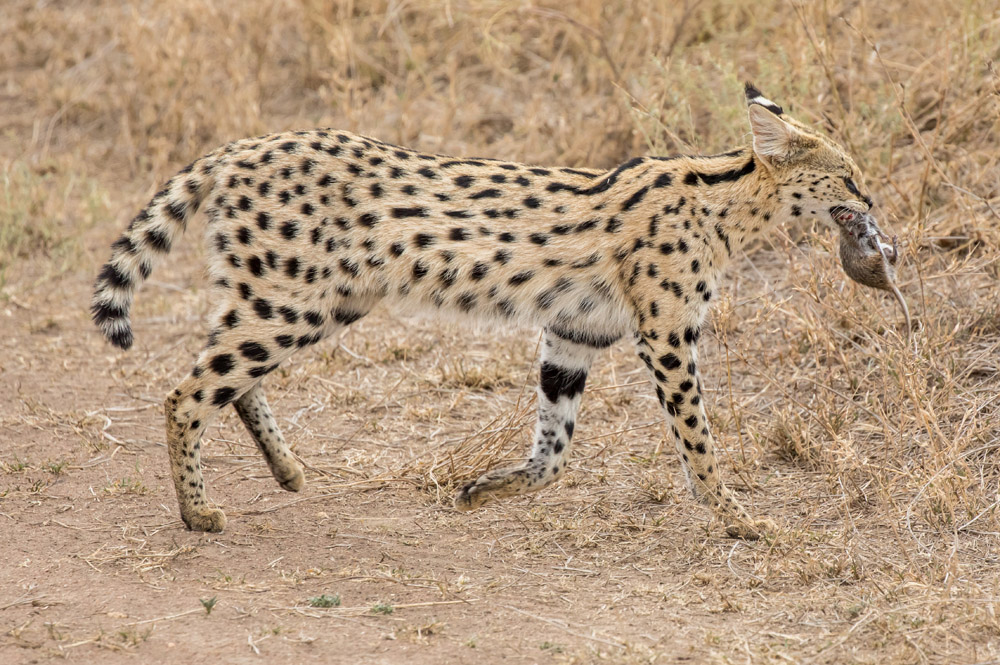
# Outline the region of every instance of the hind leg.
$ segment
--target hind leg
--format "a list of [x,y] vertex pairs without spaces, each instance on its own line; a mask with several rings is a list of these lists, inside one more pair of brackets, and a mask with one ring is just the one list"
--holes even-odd
[[233,403],[235,409],[265,458],[273,476],[282,488],[291,491],[298,491],[303,487],[305,479],[302,467],[294,458],[281,433],[266,399],[262,386],[258,383]]
[[222,511],[209,504],[200,463],[200,439],[204,430],[221,409],[232,403],[262,450],[275,477],[286,489],[299,490],[304,480],[301,469],[292,457],[279,432],[259,386],[260,381],[298,350],[316,343],[364,315],[372,307],[369,301],[343,300],[333,309],[309,309],[303,312],[287,305],[279,309],[283,322],[275,316],[270,305],[263,307],[256,303],[252,310],[239,301],[221,310],[220,325],[211,333],[209,344],[199,357],[191,376],[184,380],[167,399],[165,404],[167,441],[172,473],[183,521],[192,530],[218,532],[225,528],[226,520]]
[[180,507],[181,517],[189,529],[199,531],[220,532],[225,528],[226,518],[221,510],[210,505],[207,499],[201,467],[201,435],[209,422],[222,407],[216,400],[224,404],[225,393],[220,394],[221,387],[210,393],[203,387],[204,383],[199,376],[191,376],[184,380],[165,400],[166,436],[172,476]]
[[[209,348],[201,355],[192,375],[183,381],[167,399],[165,405],[167,443],[172,475],[179,503],[182,520],[193,531],[221,532],[226,526],[226,518],[221,510],[212,506],[207,498],[201,466],[201,437],[205,429],[225,406],[253,391],[262,378],[249,375],[245,368],[232,369],[221,374],[217,371],[223,364],[216,358],[232,356],[216,348]],[[275,359],[274,368],[281,359]]]
[[[253,337],[248,340],[243,329],[216,330],[212,332],[210,344],[199,356],[192,374],[179,385],[167,399],[165,405],[167,444],[173,478],[183,521],[191,530],[221,532],[227,523],[221,510],[210,505],[206,494],[200,459],[202,433],[224,407],[239,400],[249,393],[256,394],[255,388],[266,374],[275,369],[300,347],[295,340],[301,340],[303,347],[322,338],[320,333],[300,334],[292,327],[267,326],[272,334],[259,334],[266,328],[256,325]],[[248,414],[266,425],[266,419],[261,418],[259,406],[251,408],[257,402],[244,400]]]

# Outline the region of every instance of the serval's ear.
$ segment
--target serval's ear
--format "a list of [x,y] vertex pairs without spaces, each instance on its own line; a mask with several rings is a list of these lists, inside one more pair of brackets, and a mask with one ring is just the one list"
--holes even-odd
[[767,109],[777,116],[783,115],[783,108],[765,97],[751,82],[747,81],[744,89],[746,98],[748,105],[760,105]]
[[772,101],[768,99],[752,84],[748,82],[745,85],[745,93],[748,105],[748,112],[753,138],[753,151],[767,163],[788,161],[817,146],[816,140],[804,134],[791,124],[782,119],[783,109]]

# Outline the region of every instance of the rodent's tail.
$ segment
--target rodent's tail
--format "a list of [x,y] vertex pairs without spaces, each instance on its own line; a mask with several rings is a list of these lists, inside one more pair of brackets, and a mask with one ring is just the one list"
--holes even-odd
[[130,223],[120,238],[112,244],[112,257],[103,267],[97,278],[91,308],[93,319],[108,341],[123,349],[129,349],[133,342],[130,311],[136,289],[150,275],[157,260],[169,252],[174,241],[184,231],[187,221],[197,210],[215,184],[213,173],[215,165],[214,155],[207,155],[188,166],[171,179]]

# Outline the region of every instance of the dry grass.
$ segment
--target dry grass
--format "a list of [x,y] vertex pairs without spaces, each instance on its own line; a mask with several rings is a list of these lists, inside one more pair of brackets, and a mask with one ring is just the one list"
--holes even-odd
[[[27,536],[15,559],[37,560],[69,541],[66,585],[132,583],[161,603],[182,593],[189,603],[128,610],[158,622],[113,615],[115,603],[84,596],[62,602],[30,562],[2,574],[0,657],[6,662],[107,651],[171,658],[166,642],[236,635],[226,657],[266,654],[292,660],[319,634],[373,654],[410,644],[419,658],[573,662],[732,662],[1000,663],[1000,488],[1000,64],[1000,12],[991,1],[823,2],[688,0],[681,2],[369,2],[294,0],[45,3],[13,0],[0,15],[0,316],[6,338],[0,342],[0,537]],[[829,229],[807,226],[782,228],[736,263],[703,345],[705,382],[728,476],[758,513],[774,515],[782,530],[765,544],[722,540],[687,498],[644,376],[626,348],[617,348],[595,370],[583,409],[573,470],[559,488],[467,519],[444,509],[458,483],[523,454],[532,426],[535,335],[526,331],[469,333],[457,324],[413,323],[381,311],[320,352],[298,358],[271,379],[272,404],[310,472],[311,490],[302,496],[277,495],[232,414],[212,431],[209,481],[235,523],[226,547],[262,547],[273,539],[299,569],[248,554],[240,563],[213,554],[213,543],[178,531],[160,443],[159,401],[187,369],[206,309],[195,233],[140,295],[136,315],[140,348],[125,358],[103,348],[86,321],[87,288],[110,242],[130,215],[175,169],[225,140],[290,128],[332,125],[437,152],[605,168],[636,154],[723,151],[747,137],[740,82],[747,77],[803,120],[822,126],[852,151],[905,255],[899,278],[918,328],[907,342],[893,302],[845,280]],[[343,594],[343,607],[316,609],[307,599]],[[211,631],[200,604],[217,593],[220,600]],[[22,525],[45,523],[54,541],[21,532]],[[323,565],[326,544],[353,557]],[[108,613],[100,626],[82,619],[95,611]],[[306,532],[292,549],[292,523]]]

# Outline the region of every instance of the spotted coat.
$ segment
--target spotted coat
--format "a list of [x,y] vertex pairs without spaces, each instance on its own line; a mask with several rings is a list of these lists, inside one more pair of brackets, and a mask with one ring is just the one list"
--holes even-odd
[[695,496],[715,511],[733,536],[756,537],[764,527],[747,514],[721,480],[699,378],[697,346],[710,304],[719,290],[724,268],[743,245],[775,224],[802,215],[826,217],[834,206],[867,210],[871,200],[860,192],[858,168],[836,144],[794,121],[748,84],[746,94],[754,144],[719,155],[634,158],[609,171],[535,166],[489,159],[464,159],[424,153],[336,130],[298,131],[236,141],[197,160],[174,177],[130,223],[98,277],[92,307],[95,321],[112,343],[126,350],[133,342],[129,312],[135,290],[177,240],[198,208],[206,211],[210,277],[216,306],[207,343],[190,374],[166,399],[166,433],[173,477],[184,522],[193,530],[220,531],[226,517],[207,500],[200,464],[200,435],[222,407],[233,404],[283,488],[298,491],[304,483],[303,469],[290,453],[263,394],[262,379],[292,355],[365,316],[378,303],[544,328],[535,443],[527,463],[487,473],[458,493],[456,507],[471,510],[491,498],[540,490],[565,473],[580,400],[592,359],[623,336],[633,341],[671,426],[686,477]]

